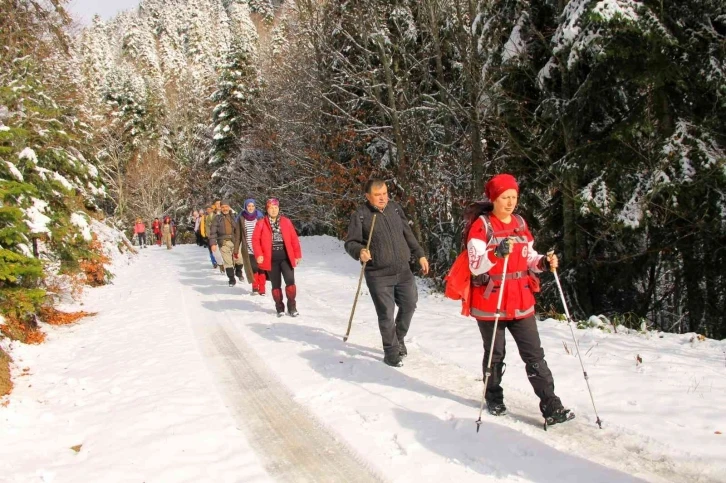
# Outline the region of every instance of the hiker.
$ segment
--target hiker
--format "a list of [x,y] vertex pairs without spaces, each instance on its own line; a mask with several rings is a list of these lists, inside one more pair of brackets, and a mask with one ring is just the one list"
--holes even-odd
[[[526,369],[527,377],[540,401],[539,407],[548,424],[560,423],[568,420],[570,410],[564,408],[554,391],[554,378],[545,360],[535,317],[535,293],[539,291],[539,281],[535,273],[558,268],[558,260],[555,254],[540,255],[533,248],[534,239],[524,219],[514,212],[518,202],[519,188],[515,178],[508,174],[499,174],[489,180],[485,188],[486,201],[473,203],[467,211],[467,225],[462,237],[466,240],[469,267],[471,274],[470,313],[477,321],[484,347],[483,370],[486,375],[489,353],[494,339],[491,374],[484,394],[488,411],[495,416],[506,414],[501,383],[505,368],[505,329],[510,331]],[[504,279],[504,290],[499,308],[499,290]],[[498,310],[499,316],[496,334],[493,329]],[[504,275],[504,261],[508,257],[507,268]]]
[[[209,240],[210,236],[211,228],[212,223],[215,217],[215,202],[206,209],[207,214],[203,218],[202,222],[201,222],[206,240],[206,245],[208,249],[210,258],[212,264],[214,269],[218,268],[219,264],[218,263],[217,258],[214,253],[213,247]],[[223,265],[220,269],[221,272],[224,272]]]
[[193,224],[196,244],[199,246],[203,246],[203,240],[200,228],[201,226],[201,222],[203,214],[202,210],[194,210],[192,216],[193,220]]
[[137,236],[138,244],[140,248],[146,248],[146,229],[145,225],[140,217],[137,217],[134,227],[134,231]]
[[242,276],[243,260],[248,261],[251,267],[247,270],[248,276],[252,274],[251,281],[253,294],[265,295],[266,287],[266,272],[260,268],[255,257],[252,242],[253,234],[258,221],[264,217],[263,213],[256,208],[256,201],[250,198],[244,201],[244,208],[237,218],[237,228],[235,232],[234,248],[235,260],[235,270],[238,277],[242,282]]
[[269,271],[272,288],[272,294],[278,317],[284,316],[285,310],[281,286],[283,277],[285,282],[285,293],[287,300],[287,314],[295,318],[299,315],[296,304],[296,288],[294,276],[294,269],[301,260],[302,255],[298,236],[292,223],[288,218],[280,214],[279,200],[271,197],[266,204],[266,216],[258,221],[253,232],[252,241],[253,250],[259,269]]
[[[417,303],[418,295],[415,279],[409,264],[412,254],[419,263],[423,274],[427,274],[429,270],[428,261],[410,226],[401,206],[389,200],[387,185],[383,180],[372,178],[365,185],[366,202],[360,205],[351,216],[345,246],[347,253],[356,260],[365,263],[365,279],[377,313],[384,353],[384,363],[394,367],[402,366],[402,357],[406,357],[408,353],[405,341]],[[374,214],[377,217],[369,250],[366,246]],[[396,305],[399,311],[394,316]]]
[[234,262],[233,254],[234,254],[235,223],[234,218],[230,210],[229,202],[224,201],[219,204],[221,204],[221,211],[219,215],[215,216],[210,228],[209,244],[214,252],[215,247],[222,259],[222,267],[228,278],[229,287],[236,286]]
[[161,223],[158,217],[157,216],[152,223],[152,231],[155,237],[155,243],[160,246],[161,244]]
[[172,250],[172,227],[170,223],[170,217],[166,216],[163,221],[162,228],[161,227],[163,242],[166,246],[168,250]]

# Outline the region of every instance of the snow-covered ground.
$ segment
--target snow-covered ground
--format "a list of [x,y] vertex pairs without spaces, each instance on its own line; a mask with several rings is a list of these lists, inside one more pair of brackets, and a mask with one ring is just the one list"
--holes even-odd
[[134,260],[118,265],[113,285],[87,291],[82,309],[99,313],[71,327],[45,327],[49,341],[43,346],[12,345],[17,386],[0,413],[0,481],[371,481],[378,479],[397,482],[446,481],[572,482],[657,481],[708,482],[726,480],[726,379],[726,341],[700,341],[691,335],[609,334],[596,329],[576,330],[604,430],[598,428],[567,325],[551,320],[540,322],[540,332],[560,398],[579,416],[573,422],[543,432],[536,402],[511,339],[504,384],[510,415],[498,419],[485,414],[479,434],[475,426],[481,394],[482,343],[475,322],[459,315],[459,305],[423,289],[407,342],[410,354],[400,370],[383,365],[375,312],[364,285],[348,344],[342,341],[357,283],[359,265],[343,253],[341,242],[328,237],[302,238],[304,260],[296,272],[300,318],[276,318],[271,297],[252,297],[247,283],[230,289],[220,273],[211,269],[205,249],[194,246],[146,249]]

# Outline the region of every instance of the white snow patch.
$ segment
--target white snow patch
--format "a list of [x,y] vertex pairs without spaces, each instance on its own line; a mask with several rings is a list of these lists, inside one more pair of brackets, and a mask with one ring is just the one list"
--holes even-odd
[[556,59],[553,55],[541,70],[537,73],[537,84],[540,89],[544,88],[545,81],[551,78],[551,71],[557,67],[557,63]]
[[69,190],[73,190],[74,186],[63,176],[57,172],[53,171],[52,174],[53,174],[53,178],[54,180],[59,182],[65,189]]
[[76,212],[72,214],[71,213],[70,222],[80,229],[82,237],[89,242],[92,238],[90,226],[88,222],[88,218],[86,214],[81,212]]
[[37,165],[38,161],[37,155],[34,150],[28,147],[26,147],[18,154],[18,158],[21,159],[27,159]]
[[5,161],[8,168],[11,173],[18,181],[23,182],[24,180],[22,173],[20,172],[14,164],[8,161]]
[[593,8],[593,12],[601,16],[604,20],[609,21],[618,16],[622,19],[629,21],[637,21],[639,17],[637,10],[639,6],[638,3],[632,0],[602,0]]
[[44,214],[48,205],[45,201],[34,198],[32,198],[33,205],[24,210],[26,217],[26,223],[32,233],[50,233],[48,225],[52,220]]
[[526,13],[523,13],[519,18],[508,39],[503,48],[502,57],[502,62],[505,63],[509,60],[526,52],[526,45],[521,36],[523,27],[528,17]]

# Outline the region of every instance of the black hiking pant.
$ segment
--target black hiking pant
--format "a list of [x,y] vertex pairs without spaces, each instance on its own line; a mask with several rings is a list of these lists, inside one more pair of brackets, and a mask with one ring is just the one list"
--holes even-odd
[[[270,278],[273,290],[281,288],[283,277],[286,285],[287,286],[295,285],[294,270],[289,261],[285,251],[281,250],[283,256],[273,252],[271,263]],[[254,271],[254,266],[252,266]]]
[[[409,269],[404,269],[401,273],[390,276],[366,276],[366,282],[377,313],[380,333],[381,333],[383,348],[386,355],[393,356],[397,355],[399,351],[399,341],[403,341],[408,332],[418,299],[418,294],[414,276]],[[397,305],[399,311],[393,316]]]
[[[491,374],[487,385],[485,398],[489,402],[497,404],[503,403],[503,389],[501,385],[501,381],[504,370],[505,346],[505,329],[508,329],[516,343],[521,358],[525,364],[526,373],[535,393],[540,399],[540,408],[543,414],[548,413],[552,410],[562,406],[554,391],[554,382],[552,374],[544,358],[544,351],[542,347],[534,315],[517,320],[499,320],[494,345]],[[485,378],[487,364],[494,331],[494,321],[478,321],[479,330],[482,336],[484,348],[483,373]]]
[[144,233],[138,233],[137,235],[138,241],[138,245],[141,246],[145,246],[146,244],[146,234]]

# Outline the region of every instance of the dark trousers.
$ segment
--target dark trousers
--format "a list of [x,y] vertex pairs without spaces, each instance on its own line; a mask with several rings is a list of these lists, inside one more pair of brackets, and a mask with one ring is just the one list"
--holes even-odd
[[270,279],[273,289],[277,289],[281,288],[283,277],[286,285],[287,286],[295,285],[294,274],[294,270],[286,256],[284,259],[278,259],[273,256],[270,273]]
[[[505,344],[505,329],[508,329],[516,344],[521,358],[525,364],[526,373],[535,393],[540,399],[540,408],[543,413],[549,404],[561,404],[559,398],[555,395],[553,377],[544,358],[544,352],[542,348],[535,317],[531,316],[520,320],[500,320],[494,340],[494,349],[492,359],[492,368],[486,391],[486,400],[493,403],[503,403],[503,392],[501,381],[504,372]],[[494,321],[478,321],[479,330],[482,336],[484,348],[483,371],[485,375],[494,330]]]
[[145,246],[146,244],[146,234],[144,233],[139,233],[137,234],[138,240],[138,245],[141,246]]
[[[408,332],[418,299],[418,294],[414,276],[410,270],[407,269],[397,275],[389,276],[378,276],[366,277],[366,282],[377,313],[384,352],[388,355],[398,354],[398,346],[399,340],[403,341]],[[399,311],[393,316],[397,305]]]
[[198,246],[202,246],[203,245],[202,241],[202,237],[200,232],[199,231],[195,231],[195,235],[196,243]]

